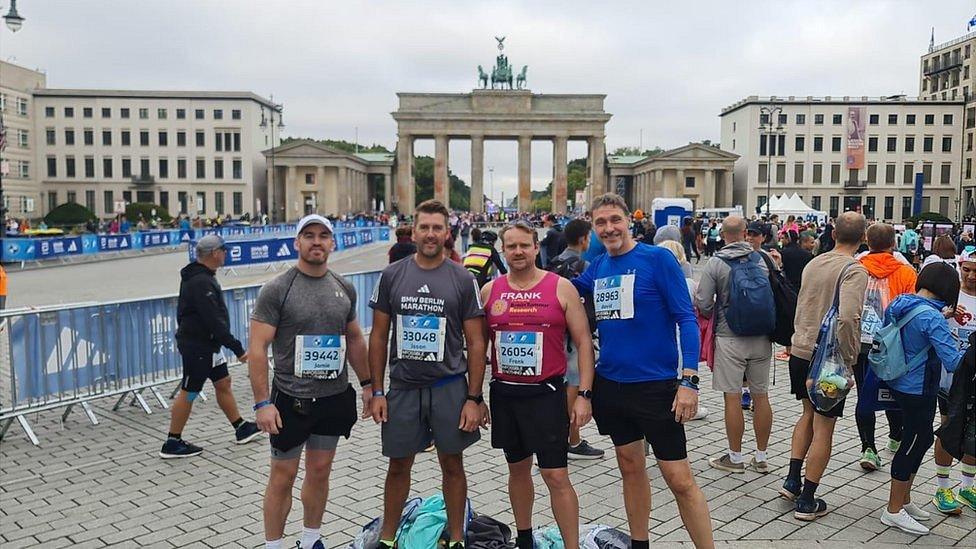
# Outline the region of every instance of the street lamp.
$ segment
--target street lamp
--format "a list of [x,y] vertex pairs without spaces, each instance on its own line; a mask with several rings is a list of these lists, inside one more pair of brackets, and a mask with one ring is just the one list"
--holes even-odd
[[494,168],[490,165],[488,169],[489,171],[489,199],[494,203],[494,199],[493,190],[494,192],[493,183],[493,174]]
[[[761,117],[759,131],[767,133],[766,146],[768,159],[767,168],[766,216],[768,221],[770,214],[771,190],[771,184],[773,169],[773,154],[775,137],[783,131],[783,127],[779,122],[779,117],[783,110],[781,106],[777,105],[760,106]],[[765,122],[763,122],[763,116],[765,116]]]
[[[283,105],[274,103],[272,93],[271,98],[271,116],[270,120],[271,134],[271,183],[271,191],[267,196],[274,196],[276,189],[275,149],[278,147],[275,140],[275,129],[277,128],[280,139],[280,130],[284,128],[282,115]],[[275,223],[275,210],[274,205],[270,199],[267,206],[270,216],[271,223]],[[262,119],[260,125],[261,128],[266,129],[269,125],[269,121],[264,115],[264,111],[262,107]],[[278,114],[278,123],[275,125],[274,115],[276,111]]]
[[11,4],[8,12],[4,17],[7,27],[13,32],[19,31],[23,24],[24,18],[18,14],[16,6],[17,0],[11,0]]

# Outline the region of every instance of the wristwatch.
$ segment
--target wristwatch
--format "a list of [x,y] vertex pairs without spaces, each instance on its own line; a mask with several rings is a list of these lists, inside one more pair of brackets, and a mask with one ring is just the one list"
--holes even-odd
[[686,375],[681,378],[680,385],[691,389],[699,392],[699,384],[700,380],[699,376],[695,375]]
[[593,391],[588,389],[584,390],[579,390],[578,395],[588,400],[592,400],[593,395]]
[[466,400],[475,402],[475,403],[480,405],[484,402],[484,398],[483,395],[466,395]]

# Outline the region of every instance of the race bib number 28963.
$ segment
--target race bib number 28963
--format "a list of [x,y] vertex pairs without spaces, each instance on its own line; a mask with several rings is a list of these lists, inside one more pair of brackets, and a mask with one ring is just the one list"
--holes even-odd
[[595,280],[593,297],[596,316],[596,321],[607,320],[620,320],[634,318],[634,287],[636,275],[632,274],[625,274],[601,278]]

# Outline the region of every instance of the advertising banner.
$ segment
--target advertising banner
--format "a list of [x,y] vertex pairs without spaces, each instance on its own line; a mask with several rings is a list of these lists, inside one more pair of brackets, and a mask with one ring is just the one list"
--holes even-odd
[[41,240],[36,243],[36,258],[43,259],[70,255],[81,254],[83,251],[82,239],[79,235],[78,237],[59,237]]
[[848,107],[847,153],[847,158],[846,165],[847,169],[863,169],[864,165],[865,147],[864,138],[866,118],[866,107]]
[[114,235],[100,235],[98,242],[98,250],[103,252],[106,251],[120,251],[127,250],[132,248],[132,234],[116,234]]

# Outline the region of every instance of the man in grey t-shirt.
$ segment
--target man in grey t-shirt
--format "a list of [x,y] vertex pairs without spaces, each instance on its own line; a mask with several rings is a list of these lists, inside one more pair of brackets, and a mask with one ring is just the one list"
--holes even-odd
[[[249,351],[255,358],[249,365],[258,428],[270,434],[272,461],[265,499],[264,518],[266,542],[269,549],[282,548],[284,527],[291,504],[291,492],[304,446],[306,450],[305,478],[302,489],[305,513],[301,549],[323,547],[319,533],[327,497],[329,476],[339,437],[348,437],[356,418],[356,396],[348,381],[347,364],[355,370],[362,387],[363,413],[369,409],[372,388],[367,367],[367,350],[364,336],[356,318],[356,295],[353,285],[327,268],[328,255],[334,247],[332,224],[320,215],[308,215],[299,222],[294,246],[300,255],[297,265],[266,284],[261,291],[251,317]],[[274,358],[274,383],[269,393],[267,355],[270,344]]]
[[[379,548],[392,548],[397,527],[410,486],[410,473],[415,455],[434,441],[441,467],[451,549],[463,545],[463,518],[466,495],[466,480],[462,460],[462,451],[480,438],[478,427],[486,425],[487,413],[482,396],[486,354],[484,318],[478,287],[473,275],[461,266],[444,259],[443,248],[450,233],[446,206],[432,199],[419,205],[414,216],[413,237],[418,249],[417,253],[390,265],[383,272],[369,304],[374,313],[369,354],[371,377],[375,381],[371,406],[373,419],[382,425],[382,453],[391,459],[387,474],[383,524]],[[388,362],[390,367],[390,389],[387,395],[381,388]]]

